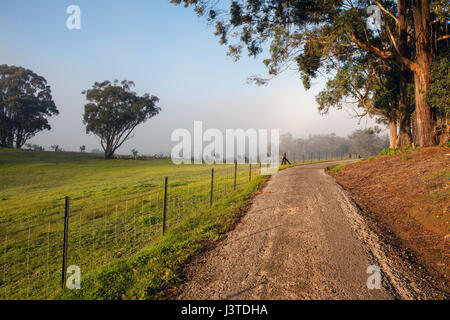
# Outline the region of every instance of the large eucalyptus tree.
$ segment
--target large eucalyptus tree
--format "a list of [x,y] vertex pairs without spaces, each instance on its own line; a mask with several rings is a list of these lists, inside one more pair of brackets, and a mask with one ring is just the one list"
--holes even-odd
[[115,151],[122,146],[125,141],[127,141],[134,130],[138,125],[157,115],[161,110],[157,105],[159,98],[155,96],[147,94],[140,96],[131,90],[134,85],[133,82],[124,80],[119,83],[116,79],[114,82],[106,81],[100,83],[96,82],[92,88],[83,92],[86,96],[88,102],[85,106],[85,111],[83,121],[86,126],[86,132],[95,134],[100,138],[100,142],[105,154],[105,159],[111,159],[114,155]]
[[41,131],[52,129],[47,119],[59,113],[51,95],[51,90],[45,78],[36,74],[32,71],[19,66],[9,66],[4,64],[0,66],[0,147],[20,148],[31,138]]
[[[264,62],[268,69],[270,76],[274,76],[295,63],[306,88],[310,87],[311,80],[321,72],[327,74],[339,67],[342,58],[370,53],[382,60],[396,63],[401,70],[398,75],[399,87],[399,121],[405,123],[409,121],[407,88],[408,72],[413,72],[415,87],[415,140],[421,147],[436,144],[435,131],[434,111],[426,98],[431,82],[431,66],[436,53],[447,50],[448,3],[444,0],[397,0],[377,1],[355,0],[238,0],[232,1],[229,7],[223,6],[221,1],[209,0],[171,0],[172,3],[193,6],[198,14],[207,15],[210,22],[215,23],[216,33],[222,44],[229,44],[229,54],[239,59],[245,47],[250,56],[258,56],[266,47],[271,54]],[[367,22],[369,6],[376,6],[381,13],[382,23],[378,28],[369,28]],[[263,83],[269,79],[254,77],[255,82]],[[406,132],[401,137],[407,144],[410,135]]]

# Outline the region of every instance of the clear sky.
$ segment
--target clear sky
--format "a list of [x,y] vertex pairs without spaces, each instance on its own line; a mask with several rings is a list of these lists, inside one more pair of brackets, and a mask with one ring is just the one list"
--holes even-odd
[[[1,0],[0,5],[0,64],[23,66],[45,77],[51,87],[60,115],[51,119],[52,130],[38,134],[31,142],[48,147],[53,144],[58,144],[66,150],[77,150],[80,145],[85,144],[88,150],[100,147],[96,137],[87,135],[82,120],[85,100],[81,92],[91,87],[95,81],[125,79],[135,81],[138,94],[149,93],[159,97],[162,113],[136,129],[133,139],[125,144],[118,152],[127,153],[134,148],[145,154],[168,153],[173,145],[170,141],[171,132],[177,128],[192,129],[194,120],[203,120],[205,128],[235,128],[278,129],[282,132],[290,132],[298,137],[306,137],[310,134],[336,133],[340,135],[347,135],[357,128],[364,128],[374,124],[365,120],[358,127],[358,122],[349,111],[332,111],[330,115],[319,116],[314,97],[324,84],[318,81],[310,91],[305,91],[297,74],[293,72],[285,73],[272,81],[268,86],[259,87],[246,81],[252,74],[264,74],[265,70],[260,60],[245,57],[236,64],[226,53],[226,48],[219,44],[212,27],[208,27],[205,20],[197,17],[191,8],[178,7],[165,0],[9,0]],[[81,30],[67,30],[66,25],[66,8],[71,5],[78,5],[81,9]]]

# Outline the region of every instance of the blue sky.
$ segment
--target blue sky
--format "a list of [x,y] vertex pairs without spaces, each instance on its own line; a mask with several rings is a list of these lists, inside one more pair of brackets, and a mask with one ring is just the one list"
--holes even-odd
[[[335,111],[324,117],[318,114],[314,97],[324,84],[318,81],[310,91],[305,91],[298,76],[293,72],[288,72],[273,80],[268,86],[262,87],[247,83],[247,78],[253,74],[264,74],[265,70],[260,60],[245,57],[236,64],[226,53],[226,48],[219,44],[212,27],[208,27],[205,20],[197,17],[191,8],[178,7],[165,0],[41,0],[0,1],[0,63],[26,67],[45,77],[52,89],[54,99],[60,111],[60,116],[51,119],[52,131],[38,134],[31,142],[47,146],[58,144],[67,150],[77,150],[79,145],[86,144],[88,151],[99,146],[98,139],[85,133],[82,117],[85,100],[80,91],[90,88],[95,81],[119,79],[133,80],[136,84],[136,91],[141,94],[148,92],[160,97],[161,114],[139,127],[134,134],[134,138],[126,143],[120,151],[125,154],[134,148],[145,154],[169,152],[171,148],[170,135],[175,128],[192,129],[194,120],[204,120],[204,128],[276,128],[303,138],[310,134],[319,134],[335,132],[339,135],[347,135],[357,128],[366,127],[374,123],[363,121],[360,126],[348,111]],[[78,5],[81,9],[81,30],[67,30],[66,25],[66,8],[71,5]]]

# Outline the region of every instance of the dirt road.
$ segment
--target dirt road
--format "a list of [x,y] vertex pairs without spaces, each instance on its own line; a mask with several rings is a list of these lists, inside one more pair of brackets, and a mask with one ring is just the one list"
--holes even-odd
[[[424,290],[408,265],[399,259],[391,247],[383,243],[371,229],[366,220],[343,189],[324,170],[331,163],[300,166],[282,171],[272,177],[262,193],[256,196],[249,211],[229,234],[217,247],[198,258],[187,268],[187,281],[178,299],[392,299],[399,298],[403,299],[432,298],[434,294],[428,290]],[[369,290],[367,286],[368,277],[367,268],[373,264],[381,269],[382,289]]]

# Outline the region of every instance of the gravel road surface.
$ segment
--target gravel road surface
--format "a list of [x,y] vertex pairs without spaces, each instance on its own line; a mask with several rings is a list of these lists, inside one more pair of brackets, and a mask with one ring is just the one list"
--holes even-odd
[[[213,249],[196,258],[186,269],[187,280],[178,299],[342,299],[407,299],[434,298],[433,292],[424,290],[409,266],[397,256],[393,248],[382,242],[345,191],[325,171],[326,167],[336,165],[341,162],[305,165],[284,170],[271,177],[265,188],[254,199],[251,208],[232,231]],[[368,289],[367,282],[370,275],[366,270],[373,265],[381,269],[382,289]]]

